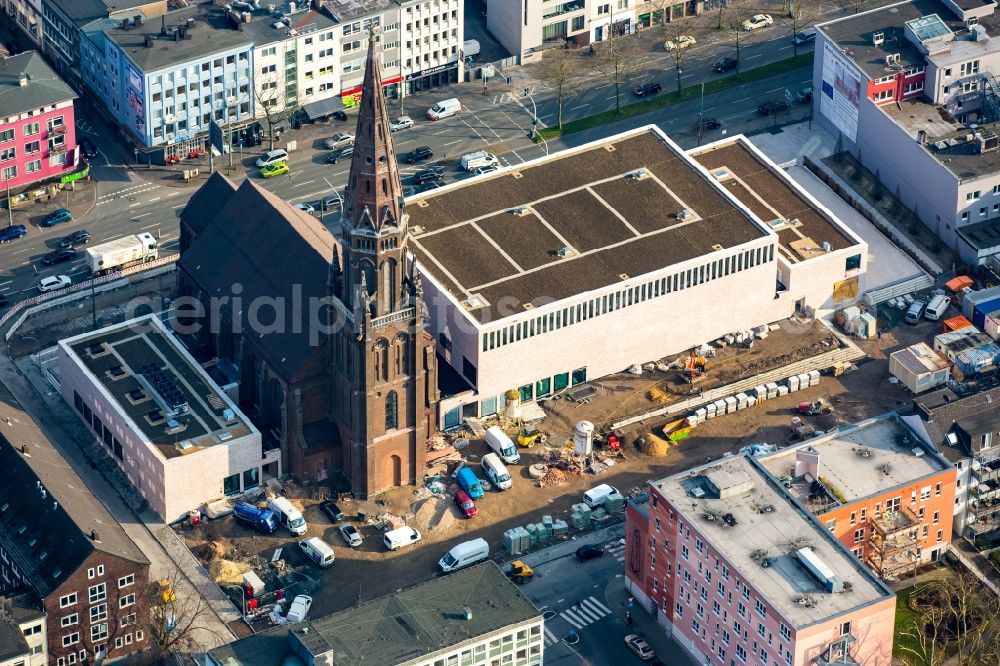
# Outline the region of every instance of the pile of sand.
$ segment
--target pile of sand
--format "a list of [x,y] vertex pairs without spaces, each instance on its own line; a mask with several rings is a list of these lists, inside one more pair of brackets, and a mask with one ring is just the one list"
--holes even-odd
[[214,559],[209,564],[207,568],[210,575],[216,583],[234,583],[238,584],[242,582],[242,574],[253,569],[249,564],[222,559]]
[[195,556],[204,562],[209,562],[224,557],[227,550],[226,545],[219,541],[209,541],[195,546],[192,550]]
[[671,443],[667,440],[659,437],[651,432],[643,433],[640,443],[640,451],[644,454],[656,458],[660,458],[664,457],[668,454]]
[[674,399],[672,395],[660,388],[655,387],[647,392],[647,397],[653,404],[666,404],[673,401]]
[[447,532],[454,526],[455,518],[452,508],[452,502],[443,497],[430,497],[420,502],[415,511],[413,521],[418,531],[430,533],[441,532]]

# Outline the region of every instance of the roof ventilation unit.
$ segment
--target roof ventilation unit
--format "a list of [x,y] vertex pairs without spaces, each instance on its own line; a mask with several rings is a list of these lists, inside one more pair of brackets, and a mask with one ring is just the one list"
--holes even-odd
[[884,33],[881,31],[877,31],[873,33],[873,45],[877,46],[882,44],[884,41]]
[[236,420],[236,416],[234,410],[227,408],[223,410],[222,416],[224,421],[228,423]]
[[557,255],[562,258],[570,257],[575,255],[576,251],[572,247],[568,246],[564,246],[557,251]]
[[900,53],[894,53],[885,56],[885,61],[886,67],[891,68],[899,68],[900,64]]
[[633,180],[642,180],[648,178],[650,174],[647,168],[641,167],[633,171],[629,172],[625,175],[626,179]]
[[981,154],[998,150],[1000,147],[1000,137],[993,131],[989,129],[981,129],[976,135],[978,152]]
[[796,556],[799,561],[823,586],[829,592],[840,592],[843,588],[843,582],[841,578],[835,575],[832,569],[809,547],[805,547],[796,551]]
[[679,211],[676,215],[676,219],[683,221],[693,219],[695,215],[691,209],[685,208]]
[[175,443],[175,447],[179,452],[183,453],[188,451],[193,448],[193,444],[190,439],[186,439],[179,442]]
[[523,217],[531,213],[529,206],[519,206],[511,210],[514,214],[519,217]]

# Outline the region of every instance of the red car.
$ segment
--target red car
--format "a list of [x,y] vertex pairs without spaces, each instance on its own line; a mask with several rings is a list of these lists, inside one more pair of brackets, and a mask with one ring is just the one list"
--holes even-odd
[[455,502],[466,518],[474,518],[477,514],[477,508],[470,496],[463,490],[458,490],[454,497]]

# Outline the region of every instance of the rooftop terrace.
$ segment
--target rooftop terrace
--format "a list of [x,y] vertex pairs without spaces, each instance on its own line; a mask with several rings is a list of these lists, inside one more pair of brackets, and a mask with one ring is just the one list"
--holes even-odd
[[410,247],[420,264],[461,302],[475,295],[483,305],[471,313],[483,322],[501,318],[497,305],[503,298],[509,312],[529,304],[538,305],[621,282],[623,275],[635,277],[725,248],[731,248],[767,235],[767,230],[727,197],[723,189],[657,128],[648,126],[529,163],[463,182],[408,200]]
[[778,233],[780,254],[791,264],[825,254],[823,243],[829,243],[831,252],[859,244],[813,202],[800,192],[793,182],[780,168],[761,157],[744,137],[737,137],[689,151],[690,155],[701,164],[725,187],[761,219]]
[[147,316],[60,342],[71,360],[85,368],[95,382],[100,384],[143,437],[166,458],[182,455],[250,434],[252,429],[232,403],[182,349],[153,315]]
[[[892,592],[879,583],[862,563],[845,551],[821,525],[792,502],[777,484],[764,473],[755,460],[743,456],[727,458],[653,483],[681,515],[694,526],[716,551],[726,558],[785,620],[798,628],[891,596]],[[802,565],[795,553],[807,547],[843,585],[842,592],[829,592],[823,583]]]
[[[951,466],[937,454],[928,451],[916,436],[892,414],[869,420],[810,440],[800,445],[760,458],[760,463],[789,489],[792,494],[817,515],[836,506],[881,493],[947,469]],[[822,477],[824,489],[815,485]]]

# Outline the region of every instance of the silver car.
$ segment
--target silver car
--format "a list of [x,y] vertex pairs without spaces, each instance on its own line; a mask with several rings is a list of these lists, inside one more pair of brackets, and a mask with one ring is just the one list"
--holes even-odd
[[360,533],[352,524],[346,523],[339,527],[339,532],[346,543],[352,548],[360,546],[362,543],[362,538]]
[[353,144],[355,139],[354,135],[346,133],[338,133],[325,141],[324,144],[327,149],[332,149]]

